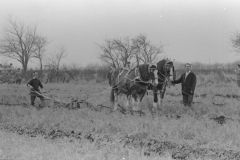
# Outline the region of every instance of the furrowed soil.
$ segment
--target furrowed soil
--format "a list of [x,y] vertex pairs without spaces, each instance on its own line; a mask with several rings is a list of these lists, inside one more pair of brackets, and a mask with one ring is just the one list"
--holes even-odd
[[[197,84],[194,100],[194,104],[191,109],[184,107],[181,102],[181,89],[179,85],[167,89],[164,101],[164,105],[160,110],[158,114],[152,113],[152,97],[151,92],[145,96],[140,106],[142,112],[131,112],[124,108],[124,96],[120,100],[120,106],[117,112],[112,112],[112,107],[109,101],[110,91],[107,82],[97,83],[94,81],[83,81],[66,84],[47,84],[44,86],[47,91],[49,97],[59,100],[61,103],[48,100],[45,108],[37,107],[41,103],[37,98],[35,107],[30,106],[30,98],[25,84],[20,85],[10,84],[1,84],[0,119],[0,159],[74,159],[93,160],[104,159],[115,160],[137,159],[141,160],[164,159],[170,160],[175,159],[190,160],[199,159],[215,160],[224,159],[228,160],[231,159],[236,160],[240,159],[240,128],[239,91],[234,81],[230,79],[232,75],[228,75],[230,80],[224,81],[212,82],[211,77],[205,77],[202,81]],[[68,103],[74,100],[79,103],[72,105]]]

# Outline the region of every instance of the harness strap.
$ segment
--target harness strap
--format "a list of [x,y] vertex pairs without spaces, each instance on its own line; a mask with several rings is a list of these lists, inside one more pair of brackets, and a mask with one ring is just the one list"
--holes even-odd
[[[147,90],[147,86],[148,88],[149,84],[152,84],[151,80],[147,81],[143,81],[141,78],[141,74],[138,67],[136,67],[130,70],[124,69],[118,74],[118,83],[120,83],[120,75],[122,75],[124,71],[128,70],[126,71],[128,71],[125,76],[121,81],[124,81],[125,84],[122,85],[118,88],[120,88],[126,91],[131,93],[131,91],[130,91],[133,86],[136,85],[137,85],[143,89]],[[128,89],[123,88],[123,85],[124,87],[127,83],[126,82],[127,79],[131,81],[131,83],[132,81],[134,85],[130,86],[130,88]],[[133,71],[134,69],[135,77],[132,79],[130,79],[126,76],[129,75],[130,72]],[[136,81],[137,79],[142,83],[147,84],[146,87],[143,87],[135,83],[138,81]]]
[[[138,79],[143,83],[148,83],[152,84],[151,80],[147,81],[143,81],[141,77],[141,74],[138,67],[136,67],[135,70],[135,76],[136,74],[135,80],[137,79]],[[135,81],[134,82],[135,85]]]
[[125,71],[128,71],[126,75],[125,76],[121,81],[122,81],[126,84],[120,86],[120,88],[124,90],[129,92],[129,90],[124,89],[123,86],[124,86],[128,83],[126,83],[126,79],[128,79],[127,76],[131,71],[132,70],[128,70],[123,68],[123,69],[118,75],[118,83],[120,83],[120,79],[119,78],[121,74]]

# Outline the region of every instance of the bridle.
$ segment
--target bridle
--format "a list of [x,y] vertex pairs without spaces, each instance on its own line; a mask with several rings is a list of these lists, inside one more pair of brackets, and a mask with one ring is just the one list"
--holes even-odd
[[[153,77],[146,81],[147,80],[143,80],[141,74],[139,70],[139,67],[136,67],[135,69],[135,73],[136,77],[133,79],[137,80],[136,79],[140,80],[141,83],[149,84],[153,84],[153,81],[159,77],[157,77],[153,76]],[[154,68],[152,68],[149,64],[148,66],[148,74],[151,73],[155,74],[153,73],[156,69],[157,70],[156,64]]]

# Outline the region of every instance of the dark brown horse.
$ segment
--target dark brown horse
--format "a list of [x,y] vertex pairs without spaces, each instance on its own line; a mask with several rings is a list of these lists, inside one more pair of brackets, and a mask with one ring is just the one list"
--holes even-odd
[[[163,100],[166,89],[166,87],[171,85],[171,80],[172,82],[175,78],[174,69],[173,61],[171,61],[167,59],[163,59],[157,63],[158,77],[158,82],[159,82],[157,86],[156,87],[152,86],[149,87],[149,89],[153,90],[153,97],[154,101],[153,103],[153,107],[155,110],[159,109],[163,107]],[[158,106],[159,104],[159,108]]]
[[110,80],[112,88],[110,100],[113,104],[114,111],[117,110],[118,104],[118,96],[119,94],[123,94],[127,96],[127,98],[126,107],[129,108],[129,101],[131,97],[133,105],[132,108],[135,112],[139,110],[138,105],[139,103],[142,99],[146,92],[149,85],[151,84],[154,86],[158,84],[157,67],[156,65],[152,64],[142,64],[135,68],[130,70],[129,69],[119,68],[113,71],[111,75],[111,80]]

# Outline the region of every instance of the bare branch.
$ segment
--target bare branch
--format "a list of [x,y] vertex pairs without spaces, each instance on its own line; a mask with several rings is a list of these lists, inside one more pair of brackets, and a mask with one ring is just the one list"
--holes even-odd
[[37,35],[37,27],[36,25],[32,26],[28,25],[27,27],[23,22],[18,21],[17,19],[15,20],[10,17],[9,17],[8,21],[7,19],[8,25],[4,26],[2,39],[1,37],[0,42],[0,55],[14,59],[20,62],[22,65],[24,73],[24,76],[27,70],[27,66],[29,61],[33,56],[34,53],[37,49],[36,45]]
[[162,53],[163,51],[163,47],[161,43],[159,46],[155,46],[150,43],[150,41],[147,41],[147,39],[146,35],[142,35],[142,34],[136,37],[137,38],[132,39],[132,42],[136,59],[137,62],[141,62],[145,63],[152,62],[156,62],[158,59],[158,55]]
[[60,66],[60,64],[63,58],[66,58],[67,54],[66,49],[64,46],[60,46],[56,52],[58,52],[50,58],[48,59],[47,64],[51,66],[55,69],[59,70]]

